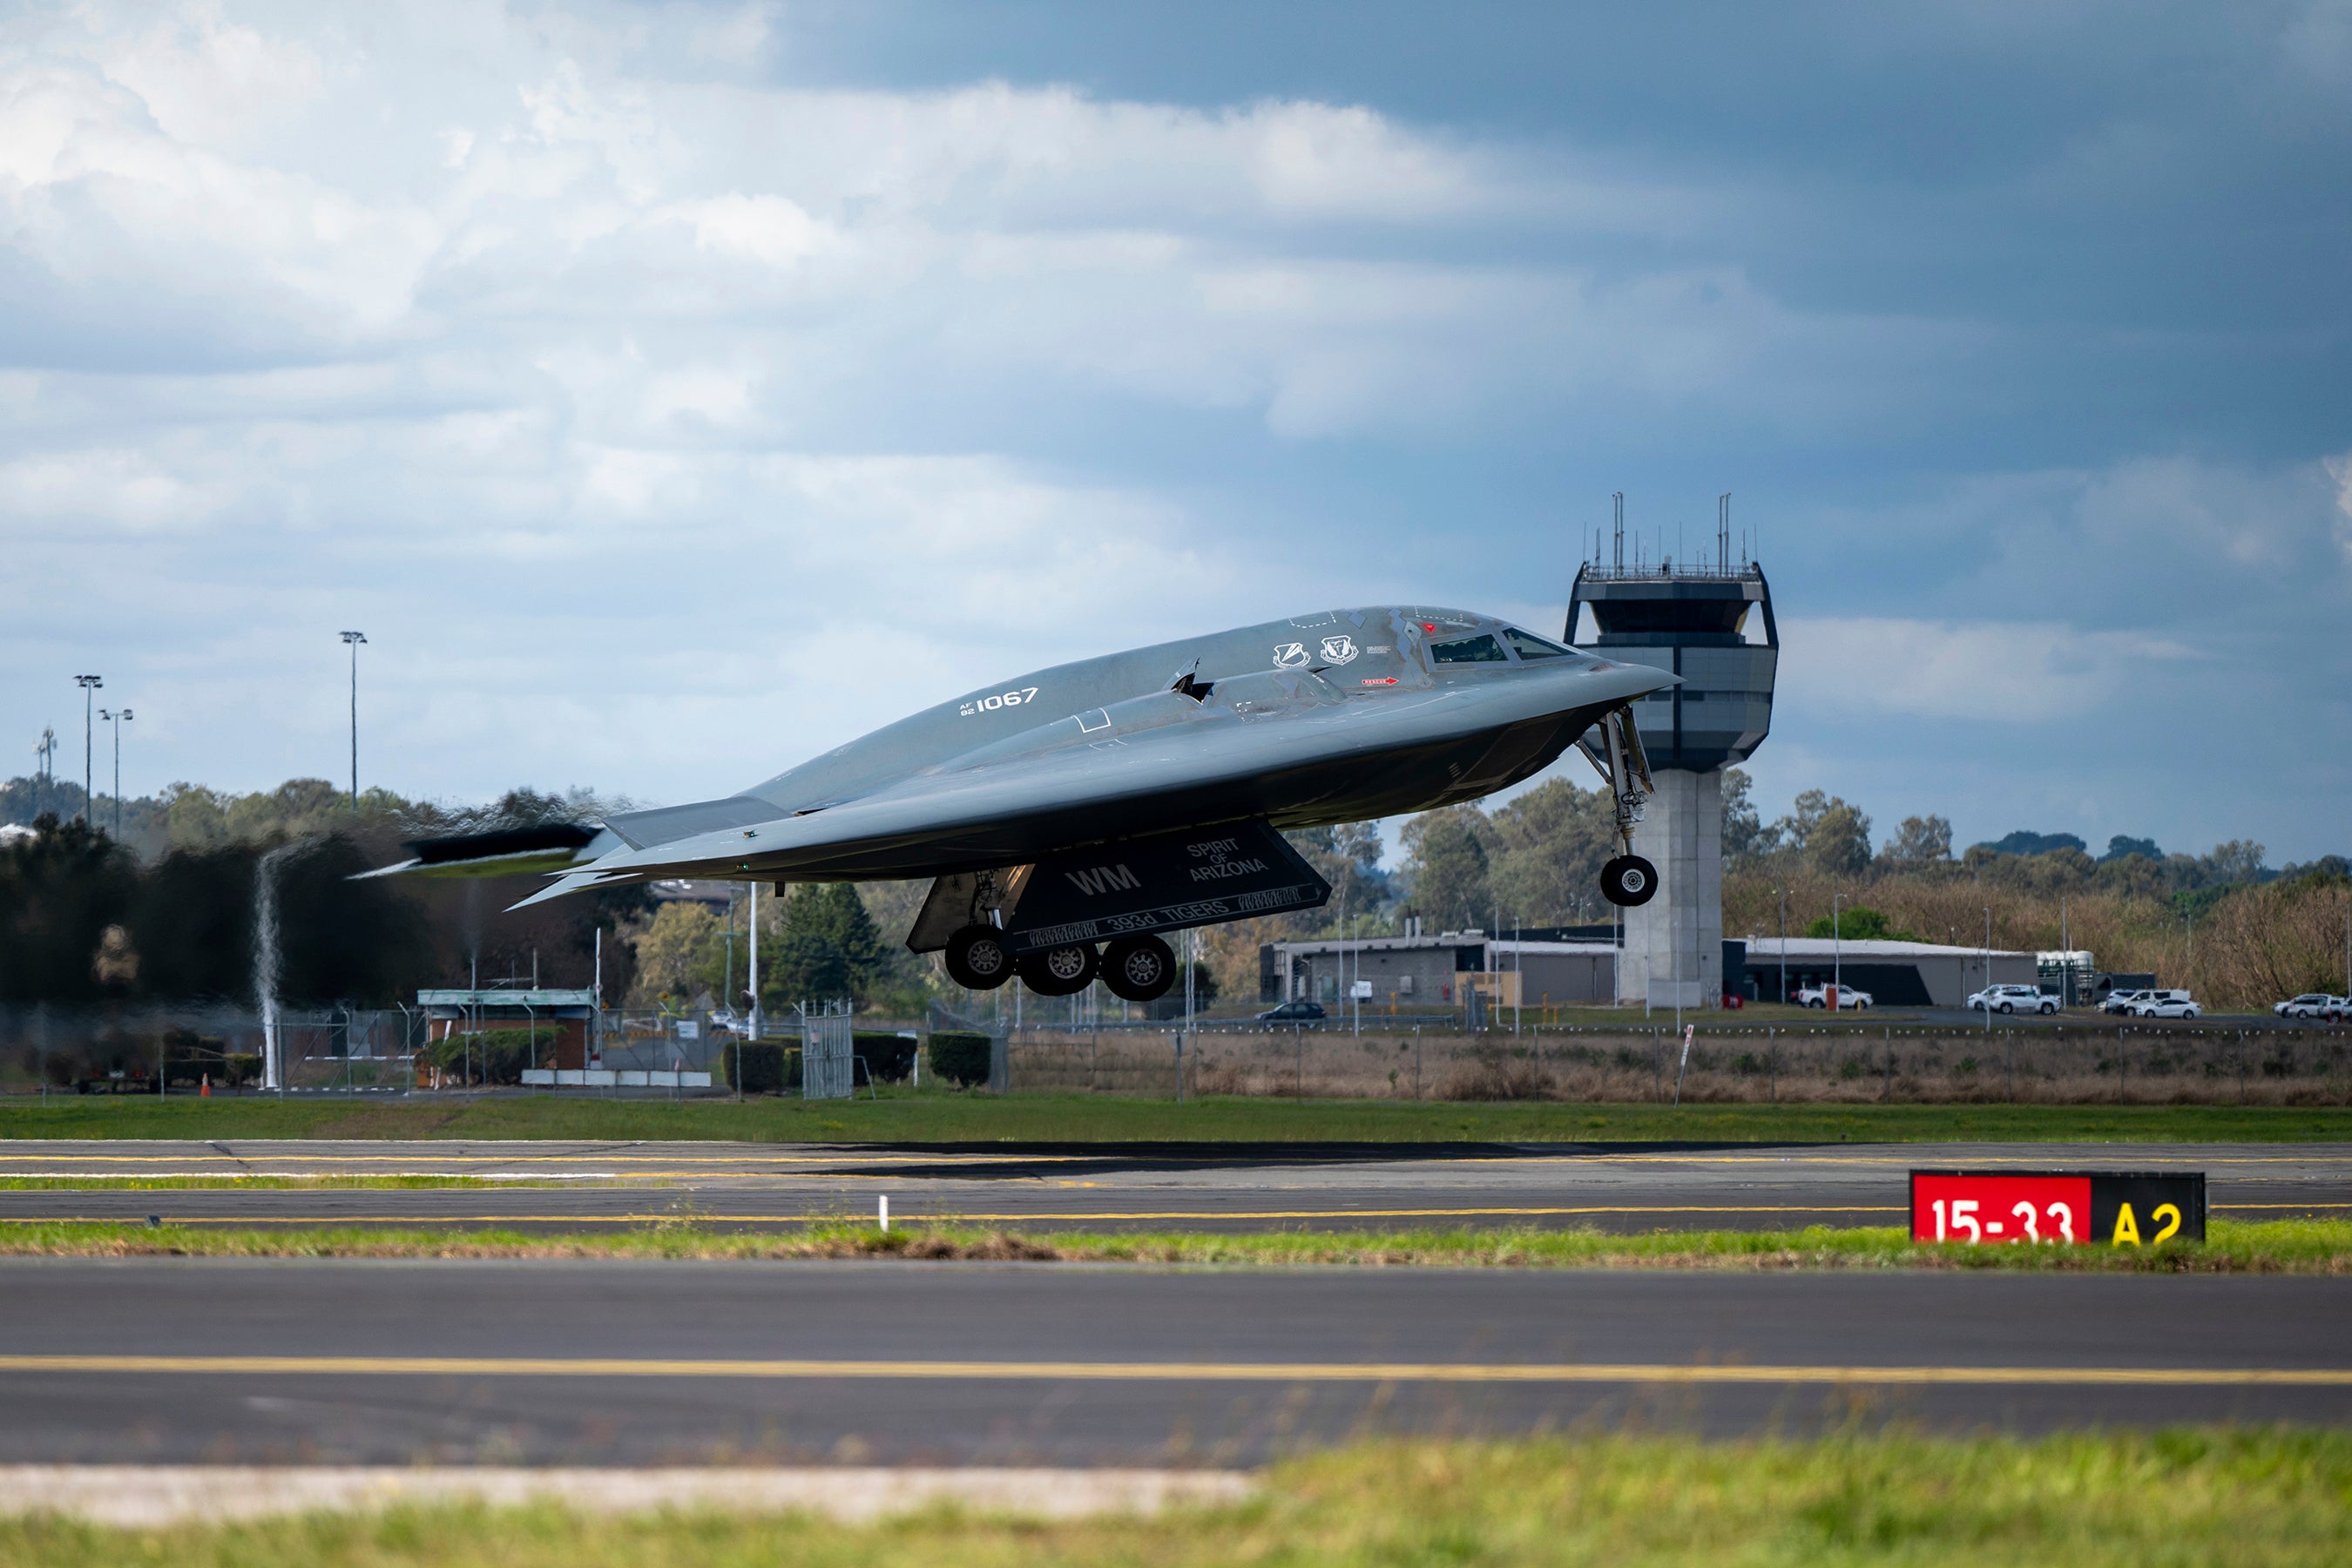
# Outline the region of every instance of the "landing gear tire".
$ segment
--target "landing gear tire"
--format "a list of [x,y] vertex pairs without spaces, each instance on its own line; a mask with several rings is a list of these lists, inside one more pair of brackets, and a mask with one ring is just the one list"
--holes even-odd
[[1654,867],[1643,858],[1633,854],[1612,858],[1602,868],[1601,880],[1604,898],[1613,904],[1622,907],[1635,907],[1647,903],[1656,891],[1657,879]]
[[1098,956],[1092,944],[1077,943],[1025,955],[1015,961],[1015,969],[1033,994],[1049,997],[1068,996],[1085,990],[1095,979],[1098,971]]
[[1014,973],[1013,962],[1003,943],[1002,931],[993,926],[975,923],[958,930],[949,940],[943,956],[948,974],[957,984],[971,991],[992,990],[1004,984]]
[[1153,935],[1119,938],[1106,948],[1101,964],[1103,981],[1114,995],[1132,1003],[1148,1003],[1166,994],[1177,979],[1177,959],[1168,944]]

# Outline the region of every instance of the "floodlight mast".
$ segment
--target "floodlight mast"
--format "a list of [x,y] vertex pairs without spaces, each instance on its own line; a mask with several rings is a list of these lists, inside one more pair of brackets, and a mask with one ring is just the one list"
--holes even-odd
[[76,683],[85,690],[86,709],[85,737],[85,792],[82,808],[82,818],[86,826],[93,826],[90,809],[90,794],[92,783],[92,731],[94,725],[94,690],[102,687],[102,678],[94,674],[86,674],[75,677]]
[[357,781],[356,669],[356,648],[368,640],[362,633],[356,630],[345,630],[340,633],[342,642],[350,648],[351,656],[351,805],[355,816],[359,810]]
[[98,716],[110,721],[113,731],[113,834],[118,842],[121,839],[121,727],[122,722],[134,719],[133,711],[128,707],[113,710],[100,710]]

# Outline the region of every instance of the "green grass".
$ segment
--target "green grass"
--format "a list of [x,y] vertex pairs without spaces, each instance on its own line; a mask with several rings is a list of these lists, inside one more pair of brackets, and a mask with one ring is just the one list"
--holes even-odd
[[2352,1274],[2352,1221],[2211,1221],[2208,1242],[2145,1248],[1914,1245],[1898,1227],[1808,1228],[1783,1232],[1688,1231],[1627,1236],[1528,1228],[1234,1233],[1021,1233],[992,1227],[904,1224],[885,1235],[871,1226],[825,1219],[793,1230],[749,1232],[712,1228],[685,1219],[608,1232],[563,1233],[441,1227],[143,1226],[112,1222],[47,1221],[0,1226],[0,1256],[699,1259],[735,1260],[860,1258],[1108,1262],[1208,1266],[1311,1266],[1799,1269],[1916,1268],[2100,1272]]
[[1217,1099],[1187,1102],[1074,1094],[993,1096],[926,1092],[850,1101],[604,1100],[551,1096],[503,1097],[464,1102],[366,1102],[248,1099],[63,1098],[0,1107],[0,1138],[720,1140],[883,1143],[1202,1142],[2352,1142],[2352,1109],[2205,1106],[1854,1105],[1474,1103]]
[[2189,1429],[1959,1440],[1858,1430],[1826,1437],[1710,1444],[1676,1436],[1601,1436],[1494,1443],[1370,1443],[1279,1464],[1251,1501],[1133,1517],[1043,1522],[935,1510],[859,1526],[794,1515],[666,1512],[610,1518],[546,1505],[508,1510],[450,1506],[141,1531],[101,1530],[43,1517],[0,1521],[0,1563],[81,1568],[161,1562],[184,1568],[667,1568],[789,1563],[814,1568],[1010,1568],[1016,1565],[1129,1564],[1142,1568],[1420,1564],[2001,1564],[2007,1568],[2200,1563],[2244,1568],[2352,1562],[2352,1436],[2332,1431]]

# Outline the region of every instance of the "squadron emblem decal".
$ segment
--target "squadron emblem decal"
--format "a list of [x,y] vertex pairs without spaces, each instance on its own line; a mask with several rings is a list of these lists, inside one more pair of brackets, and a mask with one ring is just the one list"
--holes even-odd
[[1303,667],[1310,661],[1305,644],[1298,642],[1292,642],[1277,645],[1274,653],[1274,666],[1277,668],[1291,668]]
[[1359,651],[1349,636],[1341,635],[1325,637],[1320,644],[1323,659],[1331,665],[1344,665],[1357,657]]

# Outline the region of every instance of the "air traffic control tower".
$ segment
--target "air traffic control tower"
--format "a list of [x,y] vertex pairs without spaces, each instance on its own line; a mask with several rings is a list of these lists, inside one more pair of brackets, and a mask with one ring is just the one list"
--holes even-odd
[[[1618,1000],[1690,1008],[1717,1006],[1722,994],[1722,768],[1746,759],[1769,731],[1780,644],[1769,587],[1759,564],[1733,553],[1727,495],[1719,501],[1716,559],[1711,563],[1666,559],[1654,565],[1625,563],[1622,493],[1614,500],[1614,558],[1581,563],[1571,594],[1565,637],[1571,644],[1621,661],[1650,665],[1682,677],[1683,683],[1632,704],[1655,786],[1635,834],[1634,851],[1656,866],[1660,887],[1652,900],[1625,910],[1624,945],[1618,969]],[[1761,628],[1750,626],[1751,611],[1760,611]]]

